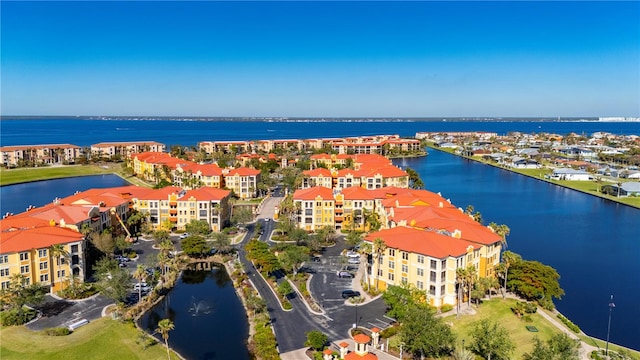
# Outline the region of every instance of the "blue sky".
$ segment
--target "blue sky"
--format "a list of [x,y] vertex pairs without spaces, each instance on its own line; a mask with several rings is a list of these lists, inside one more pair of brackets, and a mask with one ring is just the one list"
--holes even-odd
[[10,115],[298,116],[307,117],[553,116],[640,116],[640,3],[636,1],[616,2],[477,2],[140,2],[13,2],[1,1],[1,114]]

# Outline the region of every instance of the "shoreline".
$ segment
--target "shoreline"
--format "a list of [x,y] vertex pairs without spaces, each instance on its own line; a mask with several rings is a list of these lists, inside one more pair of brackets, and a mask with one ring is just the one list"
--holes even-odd
[[618,204],[628,206],[635,209],[640,209],[640,205],[629,204],[618,200],[615,198],[604,196],[599,193],[595,193],[576,188],[571,186],[528,174],[521,172],[515,170],[510,168],[504,167],[477,159],[475,158],[461,155],[435,147],[431,145],[426,146],[432,149],[458,157],[464,159],[476,162],[477,163],[494,167],[495,168],[531,178],[532,179],[544,182],[553,185],[562,187],[571,190],[580,192],[584,194],[592,196],[605,200],[611,201]]

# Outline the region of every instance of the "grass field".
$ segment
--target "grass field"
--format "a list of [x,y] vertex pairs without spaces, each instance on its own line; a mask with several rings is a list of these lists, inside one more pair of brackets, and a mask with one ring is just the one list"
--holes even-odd
[[[473,340],[469,334],[479,320],[486,319],[497,322],[507,330],[513,343],[517,345],[511,358],[516,359],[520,359],[524,353],[530,352],[533,348],[533,340],[536,336],[544,341],[550,338],[553,334],[562,332],[540,315],[536,313],[531,315],[533,322],[526,322],[516,317],[510,309],[517,301],[513,299],[509,299],[495,298],[491,300],[485,300],[483,304],[476,308],[476,315],[464,315],[456,319],[455,315],[444,318],[445,322],[450,324],[457,336],[458,342],[461,343],[463,339],[467,345]],[[529,332],[525,326],[535,326],[539,332]]]
[[[0,349],[0,359],[4,360],[19,359],[28,359],[32,360],[47,359],[83,360],[88,359],[167,359],[166,348],[161,344],[156,344],[149,347],[145,350],[142,346],[136,343],[139,332],[132,324],[124,324],[118,321],[107,318],[102,318],[80,328],[68,336],[49,336],[34,332],[23,326],[5,328],[0,331],[1,342]],[[172,359],[179,359],[176,354],[172,352]]]
[[4,169],[0,170],[0,186],[35,181],[78,176],[82,176],[113,173],[115,172],[112,166],[103,167],[92,165],[75,165],[73,166],[45,167],[31,168]]

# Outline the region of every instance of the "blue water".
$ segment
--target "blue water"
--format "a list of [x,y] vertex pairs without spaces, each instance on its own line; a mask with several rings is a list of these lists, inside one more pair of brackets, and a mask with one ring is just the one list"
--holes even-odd
[[[428,190],[441,193],[459,207],[474,206],[483,216],[485,223],[494,222],[507,225],[512,229],[508,241],[509,249],[520,254],[526,259],[538,260],[556,268],[561,276],[560,283],[566,294],[557,304],[558,308],[590,335],[606,339],[609,296],[615,294],[615,306],[611,324],[611,341],[640,350],[640,306],[637,300],[640,296],[640,210],[621,205],[436,151],[430,151],[429,157],[395,160],[398,165],[411,167],[418,170]],[[237,140],[333,137],[398,133],[402,136],[412,136],[419,131],[488,131],[505,134],[511,131],[591,134],[600,131],[622,134],[640,134],[640,123],[556,122],[469,122],[305,123],[160,121],[42,120],[15,121],[0,121],[2,145],[53,143],[71,143],[82,146],[105,141],[155,140],[167,144],[193,145],[202,140]],[[49,186],[44,182],[20,186],[34,186],[9,199],[19,186],[1,187],[1,213],[14,206],[20,211],[30,204],[43,204],[85,188],[99,187],[94,180],[82,189],[73,184],[63,190],[62,184],[73,179]]]
[[78,191],[84,191],[93,188],[103,188],[123,186],[128,184],[125,180],[115,175],[95,175],[93,176],[88,176],[32,182],[28,183],[4,186],[0,187],[0,214],[4,215],[8,212],[16,214],[25,211],[28,206],[32,205],[37,207],[45,205],[52,202],[56,198],[63,198],[71,195]]
[[364,135],[397,134],[405,137],[414,136],[416,132],[427,131],[487,131],[505,134],[511,131],[519,131],[528,133],[545,132],[564,134],[571,132],[590,134],[599,131],[606,131],[618,134],[640,134],[640,123],[563,122],[442,122],[297,122],[293,123],[281,122],[222,122],[155,120],[107,120],[51,119],[39,120],[0,120],[0,142],[1,146],[58,143],[69,143],[81,146],[89,146],[98,142],[123,141],[158,141],[168,146],[178,144],[185,146],[195,146],[199,141],[224,140],[297,139],[324,137],[340,137]]
[[175,287],[156,305],[149,311],[143,315],[139,321],[140,326],[153,334],[159,321],[168,318],[174,323],[175,328],[169,335],[168,344],[187,359],[232,359],[243,360],[250,359],[246,343],[249,332],[249,328],[244,307],[237,296],[233,285],[224,268],[208,271],[197,271],[185,270]]
[[511,232],[508,238],[508,250],[521,254],[525,259],[536,260],[556,268],[561,276],[560,283],[566,294],[560,301],[556,301],[557,308],[591,336],[606,339],[610,294],[614,295],[615,308],[611,324],[611,341],[640,350],[640,306],[637,301],[640,296],[640,210],[608,201],[435,150],[431,150],[427,158],[399,159],[394,161],[396,165],[413,168],[419,173],[427,189],[441,194],[463,209],[469,204],[482,214],[485,224],[492,222],[509,226]]

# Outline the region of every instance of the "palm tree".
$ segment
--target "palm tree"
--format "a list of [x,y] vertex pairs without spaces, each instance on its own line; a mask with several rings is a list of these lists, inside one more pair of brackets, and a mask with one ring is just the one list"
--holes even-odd
[[502,255],[503,260],[504,276],[504,281],[503,298],[505,298],[506,294],[506,289],[508,277],[508,270],[512,265],[521,260],[521,256],[517,254],[510,251],[504,251]]
[[465,282],[467,287],[468,297],[468,306],[470,309],[471,305],[470,306],[471,299],[471,292],[473,287],[474,287],[477,277],[477,269],[472,265],[468,265],[465,271]]
[[460,304],[461,304],[463,300],[461,296],[462,292],[463,291],[466,278],[466,269],[464,268],[457,268],[456,271],[456,281],[458,285],[457,291],[458,293],[457,308],[457,312],[456,317],[459,317],[460,311]]
[[[378,237],[374,239],[373,243],[372,250],[374,257],[374,265],[379,262],[380,257],[384,254],[387,248],[386,244],[383,239]],[[376,284],[376,290],[379,290],[378,277],[378,271],[380,267],[379,263],[375,273],[374,277]]]
[[139,294],[138,301],[141,301],[142,284],[141,283],[147,278],[147,274],[143,265],[138,264],[135,271],[134,270],[133,276],[137,281],[138,279],[138,292]]
[[167,355],[169,360],[171,359],[170,354],[170,352],[168,344],[169,332],[173,330],[175,327],[174,328],[174,323],[169,319],[163,319],[158,323],[158,327],[156,330],[156,332],[160,333],[165,342],[166,347],[167,351]]
[[[67,252],[62,244],[56,244],[51,246],[49,250],[50,252],[51,257],[52,257],[56,259],[56,267],[58,272],[60,272],[60,258],[68,256],[68,252]],[[55,273],[55,269],[52,269],[52,284],[54,284],[57,279],[53,277]]]
[[[373,250],[372,245],[367,242],[365,242],[360,245],[359,252],[364,255],[371,255]],[[365,276],[365,283],[366,283],[369,288],[370,286],[369,277],[368,279],[369,269],[367,265],[364,276]],[[352,232],[349,234],[357,234],[356,232]],[[368,265],[368,261],[365,263]]]

